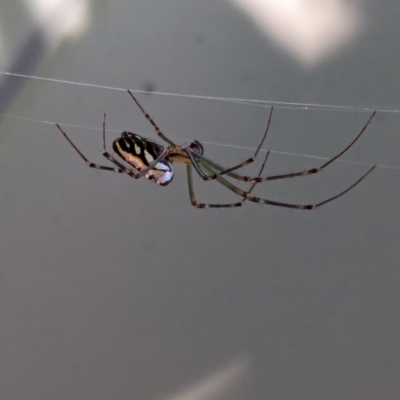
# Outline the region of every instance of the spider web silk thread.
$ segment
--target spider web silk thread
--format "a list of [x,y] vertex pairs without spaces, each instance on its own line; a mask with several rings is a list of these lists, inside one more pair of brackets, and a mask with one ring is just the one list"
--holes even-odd
[[[234,98],[196,95],[140,90],[130,90],[135,93],[152,94],[163,96],[178,97],[205,100],[221,101],[252,106],[265,107],[269,107],[273,105],[275,108],[290,109],[300,109],[351,112],[349,111],[369,112],[376,111],[384,113],[400,113],[400,109],[380,107],[360,107],[345,105],[338,105],[315,103],[281,102],[269,100],[265,100]],[[117,87],[65,80],[22,74],[14,73],[6,71],[0,71],[0,75],[10,76],[19,78],[36,80],[102,89],[120,91],[127,91],[127,89]],[[269,150],[273,154],[303,158],[307,158],[326,161],[330,158],[315,155]],[[35,119],[7,114],[0,114],[1,117],[9,118],[36,123],[55,125],[56,123],[51,121]],[[208,142],[202,141],[202,143],[215,146],[249,150],[255,151],[255,148],[214,142]],[[364,166],[371,166],[374,164],[349,160],[337,159],[335,162]],[[99,128],[62,123],[61,125],[66,127],[100,131]],[[395,166],[383,164],[377,164],[376,167],[385,169],[400,170],[400,166]],[[109,132],[113,132],[120,133],[120,130],[108,129]],[[171,137],[176,140],[186,140],[181,138]],[[263,152],[268,151],[262,149]]]
[[[307,154],[303,154],[273,150],[269,150],[270,153],[280,155],[303,158],[316,159],[316,160],[327,161],[331,158]],[[1,117],[15,119],[35,123],[40,123],[50,125],[56,125],[56,122],[45,120],[40,120],[24,117],[7,114],[0,114]],[[230,144],[219,143],[217,142],[202,141],[202,144],[231,148],[255,151],[255,147],[249,147]],[[61,126],[70,128],[92,130],[100,132],[103,131],[99,128],[65,123],[60,123]],[[341,159],[339,158],[334,162],[370,167],[375,164]],[[400,170],[400,166],[395,166],[383,164],[376,164],[377,169],[378,168],[396,170]],[[107,128],[107,132],[112,132],[120,134],[121,130]],[[171,135],[171,139],[184,141],[189,139],[173,137]],[[260,152],[266,152],[266,149],[261,149]],[[142,135],[139,131],[140,136]]]
[[[178,97],[196,99],[220,101],[263,107],[269,107],[273,105],[275,108],[294,109],[322,110],[331,111],[351,111],[368,112],[377,111],[381,113],[400,113],[400,109],[389,107],[371,106],[365,107],[361,107],[346,105],[337,105],[317,103],[310,103],[290,102],[267,100],[236,98],[210,96],[206,96],[189,94],[183,94],[167,92],[150,91],[140,90],[130,90],[135,93],[151,94],[163,96]],[[14,73],[6,71],[0,71],[0,75],[29,79],[80,86],[110,90],[121,91],[127,91],[127,88],[123,88],[73,81],[29,75]]]

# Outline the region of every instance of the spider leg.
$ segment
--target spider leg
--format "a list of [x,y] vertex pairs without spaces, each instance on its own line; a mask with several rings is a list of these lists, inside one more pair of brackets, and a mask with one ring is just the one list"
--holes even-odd
[[231,208],[240,207],[242,206],[242,202],[232,203],[223,204],[203,203],[198,203],[195,196],[194,189],[192,171],[192,165],[189,164],[186,166],[187,170],[187,174],[189,193],[191,204],[196,208],[204,209],[207,208]]
[[[216,179],[219,174],[214,171],[220,172],[226,169],[220,165],[212,160],[209,159],[199,154],[194,152],[187,148],[186,147],[187,154],[196,170],[202,179],[206,181]],[[247,178],[241,175],[230,172],[226,172],[226,175],[237,180],[242,181],[248,182]],[[212,170],[208,176],[200,167],[199,164],[203,165],[206,164],[213,168],[213,172]],[[215,178],[212,177],[215,175],[217,176]],[[213,179],[209,179],[210,176]]]
[[171,145],[175,145],[176,144],[169,139],[163,134],[158,126],[148,113],[147,113],[135,97],[130,90],[127,90],[129,94],[133,100],[139,108],[147,120],[148,120],[155,130],[158,136]]
[[[217,176],[226,175],[237,180],[246,182],[255,183],[266,182],[266,181],[312,175],[321,171],[336,160],[350,149],[364,132],[376,114],[375,110],[362,129],[348,146],[325,163],[319,167],[307,169],[299,172],[285,174],[281,174],[265,177],[258,176],[256,177],[245,176],[231,172],[231,171],[242,167],[242,164],[228,169],[225,169],[220,165],[202,155],[193,152],[193,157],[200,162],[202,161],[212,166],[217,172],[209,175],[198,173],[203,180],[211,180],[216,179]],[[260,145],[256,150],[260,150]],[[197,164],[193,163],[194,167]],[[265,133],[263,139],[265,139]]]
[[[186,149],[188,156],[191,161],[193,166],[198,174],[202,179],[206,181],[210,180],[214,180],[214,178],[210,179],[207,177],[215,177],[216,180],[219,181],[220,175],[217,173],[224,170],[223,167],[211,160],[197,153],[190,151],[190,149]],[[249,182],[246,178],[241,175],[229,172],[227,172],[226,175],[237,180],[242,181]],[[261,172],[264,167],[270,152],[268,151],[264,160]],[[208,175],[202,170],[207,168]],[[256,182],[250,182],[253,183],[261,183],[258,181]],[[260,176],[260,172],[258,176]],[[198,158],[198,160],[195,159]]]
[[[200,177],[204,180],[208,180],[207,178],[211,175],[207,175],[200,166],[195,156],[198,153],[194,153],[191,149],[186,148],[186,152],[190,160],[192,165]],[[214,163],[210,160],[207,160],[206,163],[207,164],[211,167],[211,166],[218,170],[220,166]],[[199,159],[203,159],[202,155]],[[211,173],[213,172],[212,170]]]
[[342,196],[348,192],[361,182],[366,176],[372,172],[376,165],[374,165],[363,175],[356,181],[344,190],[338,194],[327,199],[321,202],[314,204],[305,204],[307,205],[287,203],[274,201],[262,198],[256,197],[250,195],[249,191],[244,191],[227,181],[221,177],[218,177],[217,180],[230,190],[249,201],[261,204],[265,204],[282,207],[303,210],[310,210],[315,209],[338,198]]
[[[257,177],[260,177],[263,171],[270,153],[270,151],[267,152],[262,165],[259,172]],[[255,186],[259,183],[257,182],[253,182],[249,190],[247,192],[248,195],[250,195]],[[247,197],[244,197],[241,203],[243,204],[247,199]]]
[[[234,170],[240,169],[254,162],[267,136],[270,126],[274,107],[271,107],[266,129],[262,138],[252,157],[251,157],[244,161],[232,167],[225,169],[222,168],[222,170],[212,175],[208,175],[202,176],[202,180],[213,180],[222,175],[226,174],[234,178],[242,177],[243,176],[235,174],[231,174]],[[245,179],[240,179],[238,180],[251,181],[246,179],[248,177],[243,177]],[[261,178],[259,173],[257,178]],[[269,156],[267,154],[266,158]],[[254,183],[256,182],[251,182]]]
[[[187,165],[187,172],[189,191],[191,204],[197,208],[232,208],[241,207],[244,202],[250,198],[249,196],[251,192],[257,184],[257,182],[252,184],[248,192],[246,192],[231,184],[230,182],[219,176],[215,177],[217,181],[225,186],[230,190],[244,198],[241,202],[233,203],[216,204],[214,203],[197,203],[194,192],[192,172],[192,165]],[[213,172],[211,164],[201,164],[201,167],[198,165],[199,170],[203,173],[201,169],[203,168],[209,173]],[[261,174],[265,166],[266,162],[268,158],[269,153],[268,151],[260,170],[259,175]]]
[[[213,161],[207,158],[202,155],[192,151],[191,149],[187,148],[186,149],[187,154],[191,161],[193,166],[198,174],[203,180],[208,181],[217,179],[217,177],[225,174],[233,178],[247,182],[251,178],[244,177],[241,175],[232,173],[232,171],[239,169],[255,161],[256,158],[267,136],[271,121],[273,110],[274,108],[272,107],[270,112],[266,130],[261,141],[252,157],[233,167],[226,169]],[[217,172],[210,172],[210,174],[206,174],[201,168],[198,163],[197,158],[205,163],[212,167],[214,171],[216,170]]]
[[[190,160],[192,165],[200,177],[205,181],[213,180],[216,179],[220,176],[219,172],[225,170],[222,166],[211,160],[195,152],[188,148],[185,148],[186,152]],[[226,175],[235,179],[248,182],[241,175],[229,172],[227,172]],[[208,174],[202,170],[207,168]]]
[[[195,159],[194,154],[189,150],[187,153],[192,163],[192,165],[200,177],[207,176],[212,176],[212,171],[220,167],[212,162],[202,162],[200,166]],[[224,179],[217,173],[215,177],[218,181],[231,190],[237,188],[229,182]],[[255,187],[259,182],[253,182],[250,188],[247,192],[242,191],[248,195],[244,197],[240,204],[242,204],[249,199],[248,197]],[[259,172],[258,177],[260,177],[265,167],[270,152],[268,151],[265,157]],[[225,205],[224,207],[238,207],[238,203]],[[204,168],[210,175],[205,174],[202,168]],[[207,206],[207,204],[202,204],[203,206]],[[191,193],[191,200],[192,198],[192,191]],[[189,185],[189,191],[190,189],[190,183]],[[204,207],[198,207],[201,208],[206,208]],[[190,169],[190,174],[192,172]],[[193,206],[195,204],[192,202]]]
[[118,168],[100,165],[94,163],[87,159],[85,155],[81,152],[64,131],[59,124],[55,124],[59,130],[75,150],[89,167],[101,170],[105,170],[112,171],[119,173],[125,173],[124,168]]
[[318,167],[311,168],[298,172],[284,174],[280,174],[266,177],[257,177],[253,178],[245,176],[243,177],[245,181],[252,182],[252,183],[259,182],[263,182],[267,181],[305,176],[311,175],[320,172],[336,160],[350,149],[362,135],[370,123],[373,118],[376,114],[375,110],[361,130],[348,146],[347,146],[341,151],[322,165]]

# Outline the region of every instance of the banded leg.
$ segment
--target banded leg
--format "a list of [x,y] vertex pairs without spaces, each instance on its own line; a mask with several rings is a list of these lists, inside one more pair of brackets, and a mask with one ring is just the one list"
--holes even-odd
[[237,167],[241,168],[241,165],[230,168],[228,170],[224,170],[221,166],[208,159],[202,155],[196,154],[193,156],[198,160],[202,160],[207,163],[213,164],[213,168],[220,172],[218,172],[209,176],[203,174],[202,179],[207,180],[211,180],[215,177],[224,174],[240,181],[248,182],[253,183],[266,182],[266,181],[306,176],[318,173],[335,161],[352,147],[361,136],[364,132],[376,114],[375,110],[361,130],[349,145],[344,149],[319,167],[311,168],[298,172],[284,174],[280,174],[271,176],[264,177],[256,176],[258,177],[253,177],[237,174],[230,172]]
[[[204,180],[211,180],[207,178],[216,175],[216,180],[219,175],[215,173],[217,172],[224,171],[225,168],[213,161],[207,158],[200,154],[190,151],[190,149],[186,148],[187,154],[196,170],[200,176]],[[239,174],[236,174],[232,172],[227,172],[226,175],[237,180],[247,182],[246,178]],[[208,176],[200,167],[205,165],[209,165],[213,169]]]
[[[192,202],[192,198],[194,198],[193,188],[193,184],[191,185],[189,184],[189,189],[191,196],[191,201],[194,206],[198,208],[217,207],[228,207],[232,208],[241,206],[246,200],[249,200],[249,197],[254,188],[259,182],[254,182],[250,188],[247,192],[243,191],[242,192],[247,195],[242,195],[243,199],[240,203],[234,203],[219,205],[214,204],[212,205],[204,203],[200,204],[194,203]],[[187,153],[192,163],[192,165],[195,169],[199,176],[210,176],[212,175],[206,175],[203,169],[204,169],[210,174],[215,170],[215,164],[211,162],[212,163],[201,163],[201,166],[197,163],[192,153],[193,152],[188,151]],[[237,187],[217,174],[215,179],[232,191],[240,195],[236,190],[242,191]],[[258,177],[261,175],[265,167],[270,152],[268,151],[264,159],[258,175]],[[190,167],[190,177],[192,172]],[[192,185],[192,192],[191,188]],[[189,177],[189,171],[188,174]]]
[[[263,172],[265,166],[270,153],[270,151],[267,152],[262,165],[259,172],[257,177],[260,177]],[[247,191],[247,195],[250,195],[252,191],[258,183],[259,182],[253,182],[249,190]],[[242,205],[246,200],[248,200],[246,196],[242,201]]]
[[[230,205],[226,205],[226,207],[237,207],[242,204],[247,200],[253,202],[261,204],[265,204],[282,207],[294,209],[305,210],[310,210],[315,209],[336,199],[342,196],[348,192],[356,186],[368,175],[369,175],[376,166],[374,165],[363,175],[359,179],[349,186],[344,190],[338,194],[318,203],[314,204],[305,204],[307,205],[288,203],[280,202],[266,199],[252,196],[250,194],[254,187],[254,185],[247,192],[234,185],[225,179],[221,175],[216,178],[218,182],[219,182],[230,190],[243,198],[242,202]],[[209,174],[211,171],[211,167],[207,164],[201,164],[201,167],[205,169]],[[261,172],[265,165],[268,153],[261,168]],[[206,208],[208,204],[203,204],[201,208]],[[213,205],[213,207],[218,207],[218,205]],[[255,185],[259,182],[254,182]]]
[[[284,174],[280,174],[272,176],[262,178],[258,177],[248,179],[249,182],[262,182],[281,179],[290,178],[301,176],[306,176],[320,172],[336,160],[350,149],[362,135],[376,114],[375,110],[361,130],[349,145],[344,149],[321,166],[314,168],[307,169],[299,172]],[[244,178],[249,178],[248,176]]]
[[[208,159],[201,154],[194,152],[189,148],[186,148],[187,154],[191,161],[193,166],[200,177],[205,181],[215,180],[218,177],[222,175],[226,175],[238,180],[245,181],[249,181],[241,175],[233,173],[232,171],[239,169],[254,162],[267,136],[271,121],[273,110],[274,108],[272,107],[270,112],[266,130],[261,141],[252,157],[233,167],[226,169],[213,161]],[[197,159],[199,160],[202,165],[207,164],[212,167],[213,171],[209,174],[206,174],[201,168]]]
[[81,152],[64,131],[59,124],[56,124],[57,127],[70,144],[80,156],[83,159],[87,166],[88,166],[95,169],[113,171],[119,173],[125,173],[124,169],[122,168],[118,168],[107,166],[96,164],[87,159],[85,155]]
[[147,113],[135,97],[130,90],[127,90],[129,94],[133,100],[139,108],[145,117],[150,123],[154,128],[158,136],[171,145],[175,145],[176,144],[169,139],[163,134],[158,126],[148,113]]
[[219,182],[226,186],[230,190],[249,201],[261,204],[265,204],[282,207],[303,210],[310,210],[315,209],[336,199],[342,196],[348,192],[356,186],[368,175],[369,175],[376,166],[374,165],[363,175],[356,181],[354,183],[338,194],[318,203],[314,204],[308,204],[304,205],[280,202],[252,196],[251,197],[250,193],[242,190],[236,186],[225,180],[221,177],[218,177]]
[[[201,177],[205,180],[213,180],[222,175],[227,174],[232,177],[235,177],[228,173],[230,173],[238,169],[240,169],[254,162],[263,144],[266,139],[270,126],[272,118],[274,107],[271,107],[266,129],[262,138],[252,157],[251,157],[237,165],[223,170],[212,175],[203,177]],[[266,159],[268,158],[269,152],[268,152],[263,165],[265,166]],[[261,179],[260,172],[257,178]],[[255,181],[250,183],[256,183]],[[262,166],[261,173],[263,169]]]
[[187,166],[186,164],[187,172],[188,185],[189,191],[190,201],[192,205],[196,208],[202,209],[209,208],[233,208],[240,207],[242,206],[242,202],[230,203],[224,204],[202,203],[198,203],[195,196],[194,189],[192,171],[192,165],[188,164]]

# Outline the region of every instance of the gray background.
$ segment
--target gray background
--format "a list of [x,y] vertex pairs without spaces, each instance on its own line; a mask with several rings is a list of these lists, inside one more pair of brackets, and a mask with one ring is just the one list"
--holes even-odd
[[[88,169],[53,125],[9,117],[1,117],[0,203],[0,399],[12,399],[285,399],[394,399],[400,396],[399,302],[400,170],[379,167],[350,194],[316,211],[296,211],[248,203],[241,210],[194,210],[188,199],[185,168],[176,164],[174,182],[165,189],[147,181]],[[50,46],[22,1],[4,2],[0,5],[4,55],[1,70],[106,86],[208,96],[385,107],[400,107],[399,1],[339,2],[356,6],[364,26],[352,41],[320,61],[308,66],[266,36],[241,11],[228,1],[194,0],[143,1],[115,0],[90,2],[87,26],[81,35]],[[2,76],[0,110],[6,115],[85,126],[93,129],[64,127],[88,158],[101,163],[101,114],[106,111],[109,143],[124,129],[156,139],[155,133],[125,92]],[[184,144],[192,140],[255,148],[265,128],[268,108],[208,100],[138,94],[140,100],[167,135]],[[371,113],[281,109],[276,110],[265,149],[326,157],[334,155],[355,136]],[[336,163],[320,175],[260,185],[257,193],[270,199],[295,202],[316,202],[340,191],[369,168],[364,165]],[[400,115],[380,112],[358,143],[343,159],[362,163],[398,166]],[[319,164],[319,160],[271,154],[267,173],[287,172]],[[252,150],[205,144],[206,154],[228,167],[250,156]],[[236,201],[236,197],[216,184],[195,180],[199,201]]]

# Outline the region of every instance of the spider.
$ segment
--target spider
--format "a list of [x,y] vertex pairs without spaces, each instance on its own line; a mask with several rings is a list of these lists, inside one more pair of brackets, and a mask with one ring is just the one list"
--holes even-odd
[[[144,177],[162,186],[167,186],[173,179],[173,162],[186,164],[190,202],[196,208],[233,208],[242,206],[245,201],[302,210],[310,210],[315,209],[340,197],[352,189],[364,179],[376,166],[374,165],[356,181],[341,192],[323,201],[313,204],[295,204],[270,200],[252,196],[251,192],[258,183],[275,180],[311,175],[320,172],[350,149],[366,129],[377,112],[375,110],[361,130],[349,145],[322,165],[318,167],[306,169],[302,171],[269,176],[261,176],[270,152],[267,151],[258,175],[254,177],[238,174],[238,170],[254,162],[267,136],[271,121],[273,110],[273,106],[270,111],[267,126],[262,138],[252,157],[230,168],[225,168],[204,156],[204,149],[201,143],[195,140],[186,146],[179,146],[163,134],[153,119],[144,109],[129,89],[128,92],[130,96],[155,130],[156,134],[169,145],[165,146],[130,132],[124,131],[121,136],[113,141],[113,149],[123,162],[117,160],[106,149],[105,133],[106,113],[103,117],[103,156],[116,166],[115,167],[97,164],[89,161],[68,136],[59,124],[55,125],[87,165],[92,168],[123,173],[135,179]],[[204,181],[215,180],[242,198],[240,202],[229,203],[197,203],[193,183],[193,168]],[[227,177],[252,184],[246,192],[226,179]],[[123,165],[125,161],[129,166]]]

